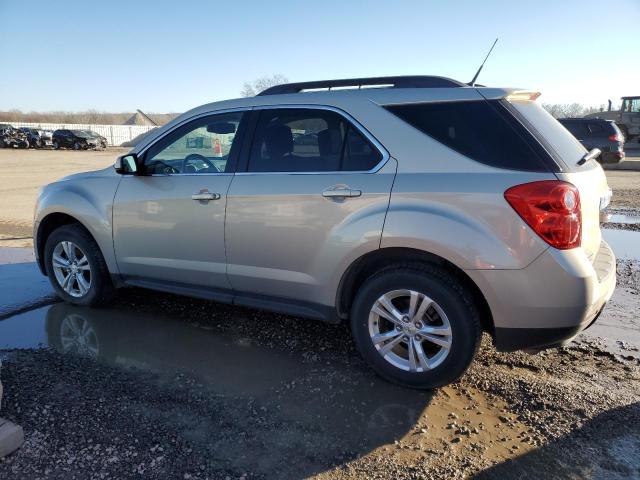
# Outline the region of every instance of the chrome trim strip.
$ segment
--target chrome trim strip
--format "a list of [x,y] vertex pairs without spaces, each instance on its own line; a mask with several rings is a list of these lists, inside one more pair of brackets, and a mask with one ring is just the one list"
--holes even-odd
[[123,177],[135,177],[139,176],[146,177],[159,177],[182,176],[196,176],[200,177],[209,176],[232,176],[235,174],[233,173],[220,172],[222,173],[200,173],[202,174],[194,173],[187,173],[165,174],[158,174],[136,175],[123,175]]

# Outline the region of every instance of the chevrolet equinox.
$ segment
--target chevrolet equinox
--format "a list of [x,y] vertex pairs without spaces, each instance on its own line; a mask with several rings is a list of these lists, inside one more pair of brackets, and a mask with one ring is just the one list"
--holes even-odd
[[42,188],[37,204],[34,225],[35,250],[39,266],[63,301],[91,306],[107,303],[118,286],[136,286],[334,322],[349,322],[356,347],[364,358],[381,376],[408,387],[433,388],[457,380],[467,368],[478,348],[482,332],[489,332],[498,351],[539,350],[564,343],[593,323],[616,288],[615,256],[601,237],[599,217],[612,196],[595,151],[588,151],[536,101],[537,92],[504,88],[473,87],[441,76],[408,76],[298,83],[275,86],[254,97],[213,103],[192,109],[143,139],[112,168],[73,175]]

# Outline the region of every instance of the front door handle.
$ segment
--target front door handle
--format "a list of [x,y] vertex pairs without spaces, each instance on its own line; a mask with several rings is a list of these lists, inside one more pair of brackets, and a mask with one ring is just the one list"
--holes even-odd
[[341,187],[339,188],[331,188],[327,189],[322,192],[322,196],[326,198],[338,198],[355,197],[359,197],[363,194],[361,190],[351,189],[347,187]]
[[196,201],[200,201],[207,202],[213,200],[217,200],[221,198],[221,195],[217,193],[212,193],[205,189],[195,194],[191,195],[191,198]]

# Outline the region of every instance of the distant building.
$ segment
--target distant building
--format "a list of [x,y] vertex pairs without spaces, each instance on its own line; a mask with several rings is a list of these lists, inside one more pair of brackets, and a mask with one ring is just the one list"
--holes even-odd
[[131,125],[152,126],[158,126],[158,124],[146,114],[137,108],[136,112],[127,120],[124,123],[124,125]]

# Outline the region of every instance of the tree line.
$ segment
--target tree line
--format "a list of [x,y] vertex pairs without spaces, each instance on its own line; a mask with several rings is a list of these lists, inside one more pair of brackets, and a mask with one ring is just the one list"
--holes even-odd
[[[15,122],[40,123],[86,124],[121,125],[125,123],[135,112],[124,112],[118,113],[102,112],[92,109],[79,112],[56,111],[48,112],[23,112],[20,110],[14,109],[7,111],[0,111],[0,122],[9,123]],[[163,125],[178,115],[177,113],[153,113],[147,114],[153,121],[159,125]]]
[[[117,125],[122,124],[132,116],[135,112],[109,113],[91,109],[81,112],[67,112],[63,111],[45,112],[23,112],[19,110],[0,111],[0,121],[6,122],[68,123],[89,124],[108,124]],[[606,110],[604,104],[598,107],[590,106],[585,106],[579,103],[569,103],[565,104],[545,104],[541,105],[556,118],[578,117]],[[279,73],[271,76],[265,76],[249,82],[245,82],[240,92],[242,97],[251,97],[270,87],[288,82],[287,78]],[[157,125],[162,125],[179,115],[175,113],[157,114],[147,114]]]

